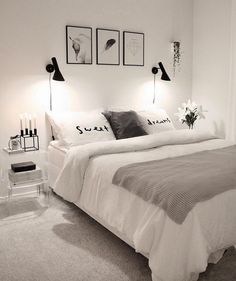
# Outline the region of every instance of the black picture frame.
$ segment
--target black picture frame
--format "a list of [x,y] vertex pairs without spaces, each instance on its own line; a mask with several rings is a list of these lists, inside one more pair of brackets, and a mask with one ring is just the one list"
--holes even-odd
[[66,60],[67,64],[92,64],[93,59],[92,54],[92,27],[78,26],[66,25]]
[[96,64],[101,65],[120,65],[120,31],[118,30],[100,28],[96,28]]
[[139,32],[123,31],[123,65],[126,66],[144,66],[144,50],[145,45],[144,42],[145,38],[144,37],[144,33]]

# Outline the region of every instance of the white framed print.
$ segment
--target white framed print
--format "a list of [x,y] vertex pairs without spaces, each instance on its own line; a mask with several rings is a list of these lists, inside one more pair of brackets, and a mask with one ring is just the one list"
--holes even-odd
[[96,63],[100,65],[119,65],[120,63],[120,32],[119,30],[115,30],[98,28],[96,30]]
[[67,25],[66,28],[66,58],[67,64],[92,64],[92,29],[91,27],[71,26]]
[[144,66],[144,33],[136,32],[124,31],[123,34],[123,65],[132,66]]

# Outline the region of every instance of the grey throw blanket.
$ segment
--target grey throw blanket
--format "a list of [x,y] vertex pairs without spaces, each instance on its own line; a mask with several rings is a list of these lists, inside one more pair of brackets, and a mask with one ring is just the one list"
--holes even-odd
[[118,169],[113,178],[112,183],[122,187],[139,196],[145,200],[156,205],[165,210],[168,216],[177,223],[180,224],[184,221],[191,209],[198,203],[209,199],[220,193],[236,188],[236,145],[225,148],[200,152],[188,155],[172,158],[132,164],[124,166]]

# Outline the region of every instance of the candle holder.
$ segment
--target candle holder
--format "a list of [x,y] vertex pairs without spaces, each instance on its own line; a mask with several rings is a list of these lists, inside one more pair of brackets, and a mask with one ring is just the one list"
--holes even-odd
[[20,141],[22,149],[26,152],[31,151],[39,150],[39,136],[37,134],[37,129],[34,129],[34,134],[32,130],[31,131],[30,129],[28,134],[28,129],[25,129],[25,132],[27,132],[27,134],[22,134],[22,129],[21,132]]

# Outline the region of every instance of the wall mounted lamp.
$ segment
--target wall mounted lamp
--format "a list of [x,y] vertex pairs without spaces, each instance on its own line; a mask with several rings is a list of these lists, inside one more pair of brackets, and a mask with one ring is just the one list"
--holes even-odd
[[[65,81],[64,77],[63,76],[60,71],[57,61],[55,57],[53,57],[51,58],[52,64],[47,64],[46,66],[46,70],[49,74],[49,80],[50,98],[50,111],[52,111],[52,92],[51,81],[52,79],[56,81]],[[54,136],[52,126],[51,129],[52,138],[54,141],[55,137]],[[54,72],[53,76],[52,78],[52,74]]]
[[[50,111],[52,111],[52,92],[51,83],[51,79],[58,81],[65,81],[64,77],[62,75],[58,66],[58,65],[57,61],[55,57],[53,57],[51,58],[52,64],[47,64],[46,66],[46,70],[49,74],[49,78],[50,94]],[[53,77],[51,77],[53,72],[54,72]]]
[[155,83],[156,85],[156,73],[157,75],[159,68],[161,72],[161,78],[159,79],[167,81],[171,81],[171,80],[168,75],[161,61],[160,63],[159,61],[158,66],[156,66],[152,67],[152,72],[154,75],[154,89],[153,104],[155,103],[156,98],[156,94],[155,87],[156,89]]

